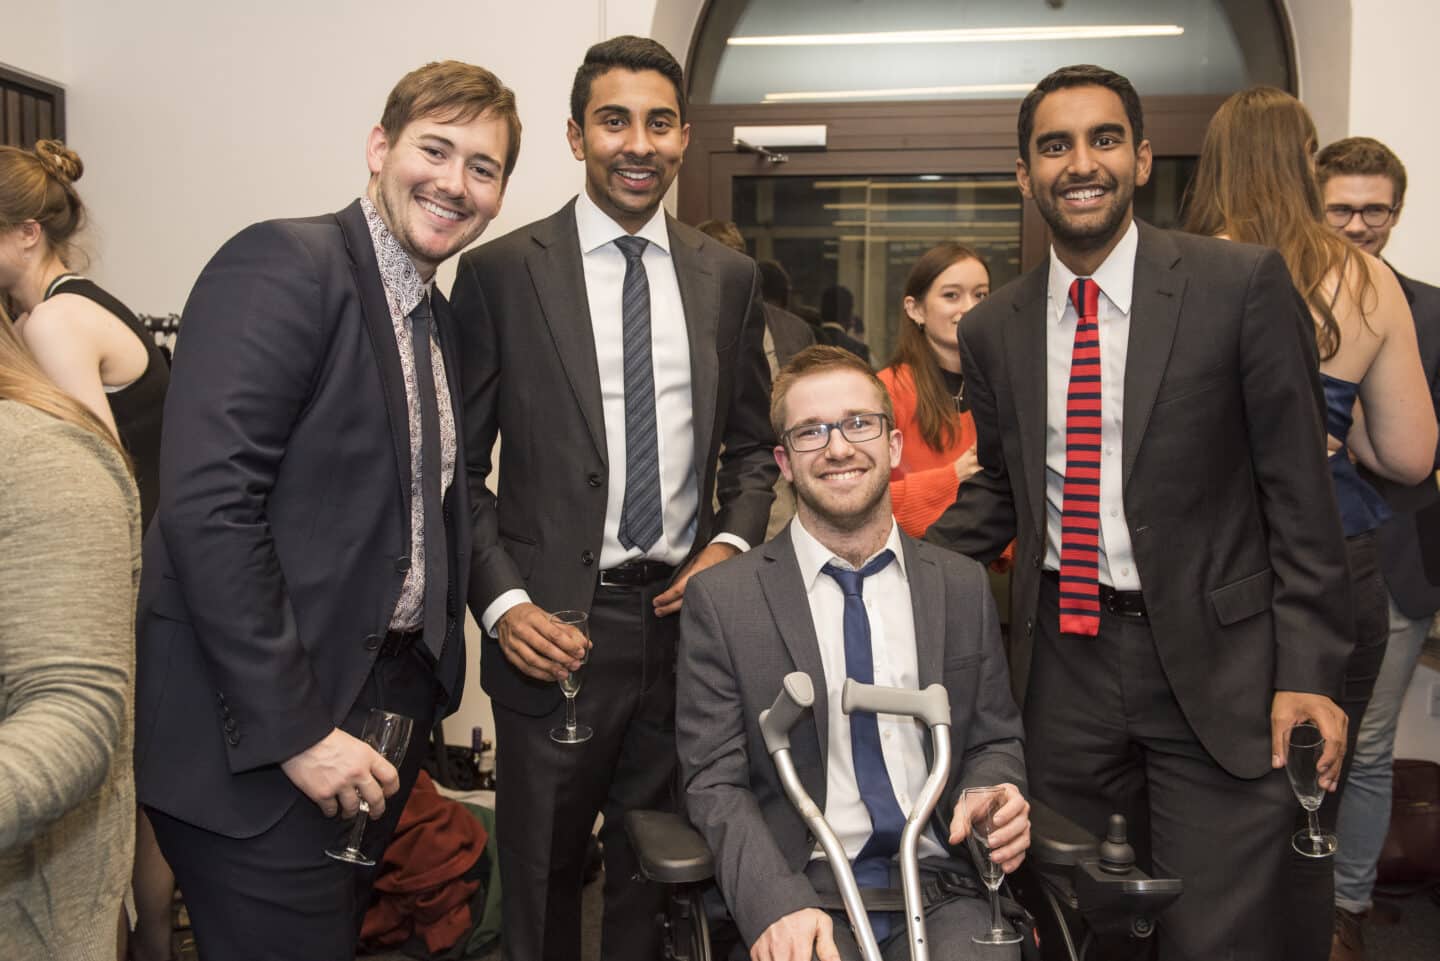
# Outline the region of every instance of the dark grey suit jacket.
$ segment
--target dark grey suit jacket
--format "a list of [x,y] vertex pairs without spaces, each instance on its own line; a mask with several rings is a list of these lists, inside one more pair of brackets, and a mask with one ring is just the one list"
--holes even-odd
[[[600,378],[572,201],[556,213],[462,256],[453,294],[461,334],[470,493],[473,513],[475,552],[469,595],[476,617],[504,591],[522,587],[544,609],[590,609],[596,584],[610,477],[625,466],[608,464]],[[667,217],[690,345],[693,408],[695,480],[699,493],[696,552],[720,532],[734,533],[753,545],[762,542],[777,473],[769,417],[769,375],[762,345],[764,327],[755,261]],[[529,679],[513,667],[492,638],[482,646],[481,681],[491,698],[518,712],[538,717],[552,710],[562,696],[557,685]],[[487,486],[497,434],[501,439],[497,492]]]
[[[823,811],[825,803],[829,697],[816,632],[788,528],[769,543],[697,575],[689,584],[682,612],[676,726],[688,813],[715,856],[717,881],[748,945],[780,916],[821,903],[803,872],[815,842],[785,794],[757,727],[759,711],[771,706],[787,673],[802,670],[815,681],[816,699],[810,718],[802,719],[792,734],[792,755],[803,786]],[[948,838],[948,818],[963,787],[1011,782],[1025,789],[1021,721],[1011,693],[994,602],[982,567],[959,556],[916,541],[901,534],[914,612],[920,686],[944,683],[951,701],[953,754],[946,791],[936,810],[941,840]]]
[[[1151,626],[1164,670],[1186,717],[1211,756],[1235,777],[1256,778],[1270,771],[1269,707],[1275,690],[1314,692],[1337,698],[1353,639],[1343,538],[1326,461],[1322,395],[1312,321],[1278,253],[1254,246],[1160,230],[1140,223],[1124,391],[1122,466],[1124,507]],[[927,539],[987,562],[1017,539],[1012,585],[1011,654],[1017,697],[1025,698],[1045,546],[1045,510],[1047,262],[1000,289],[967,316],[960,343],[983,469],[959,488],[956,501],[927,532]]]
[[767,302],[762,304],[766,324],[771,334],[775,349],[776,359],[780,368],[784,366],[800,351],[816,343],[816,338],[813,328],[801,318],[780,307]]
[[[377,657],[410,562],[410,440],[401,359],[368,228],[358,200],[336,215],[254,224],[226,243],[203,270],[187,302],[166,405],[157,514],[146,535],[138,611],[136,726],[137,793],[142,802],[199,827],[236,838],[259,835],[303,797],[277,765],[321,740],[347,717]],[[461,437],[445,508],[449,569],[447,634],[437,677],[449,695],[449,711],[459,705],[464,671],[463,617],[470,534]],[[453,407],[459,408],[457,333],[443,296],[432,299]]]
[[[1377,530],[1379,556],[1387,587],[1396,605],[1407,617],[1427,618],[1440,608],[1440,491],[1433,476],[1414,486],[1399,485],[1362,469],[1361,474],[1385,496],[1395,515]],[[1440,418],[1440,289],[1396,273],[1409,303],[1417,331],[1420,354],[1436,415]],[[1440,447],[1436,448],[1435,468],[1440,469]]]

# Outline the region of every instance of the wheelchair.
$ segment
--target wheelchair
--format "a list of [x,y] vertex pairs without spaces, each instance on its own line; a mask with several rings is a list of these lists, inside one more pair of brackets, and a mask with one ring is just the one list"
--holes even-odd
[[[1124,817],[1112,815],[1103,841],[1049,807],[1031,799],[1031,846],[1024,866],[1006,882],[1033,921],[1040,957],[1047,961],[1085,961],[1092,958],[1143,956],[1158,914],[1182,893],[1181,879],[1150,877],[1136,866],[1133,848],[1127,843]],[[703,837],[679,814],[639,810],[626,813],[625,826],[644,880],[669,887],[666,912],[659,917],[667,961],[716,961],[725,957],[739,939],[713,881],[714,863]],[[925,720],[935,734],[936,772],[948,768],[948,701],[937,684],[925,692],[904,692],[850,683],[846,684],[844,709],[909,714]],[[789,758],[788,730],[811,704],[810,681],[804,674],[791,674],[771,710],[761,713],[761,729],[796,808],[804,806],[790,787],[799,785]],[[862,907],[846,898],[847,913],[862,920],[855,933],[862,946],[870,930]],[[927,694],[944,709],[934,717],[908,707]],[[902,873],[914,878],[914,842],[900,856]],[[918,806],[912,820],[927,821],[939,792],[937,787],[923,812]],[[915,946],[916,928],[910,928],[912,957],[924,957],[925,948]],[[822,817],[811,825],[822,839],[829,830]],[[849,872],[847,863],[836,874],[842,891]],[[906,896],[909,905],[913,886],[907,877]]]

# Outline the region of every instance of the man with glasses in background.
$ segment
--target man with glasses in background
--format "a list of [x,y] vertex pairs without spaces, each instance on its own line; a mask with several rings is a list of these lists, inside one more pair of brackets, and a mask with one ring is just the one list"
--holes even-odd
[[[1384,495],[1394,515],[1376,531],[1379,556],[1390,598],[1390,633],[1382,667],[1359,730],[1345,794],[1341,801],[1336,832],[1344,839],[1335,857],[1335,926],[1331,961],[1358,961],[1365,957],[1361,926],[1370,909],[1378,859],[1385,839],[1391,809],[1393,748],[1401,705],[1429,628],[1440,603],[1440,492],[1433,477],[1413,487],[1403,487],[1361,469],[1363,476]],[[1380,257],[1402,208],[1407,181],[1404,165],[1385,144],[1368,137],[1351,137],[1327,146],[1317,157],[1326,223],[1368,254]],[[1440,290],[1395,272],[1416,322],[1420,352],[1436,411],[1440,417]]]

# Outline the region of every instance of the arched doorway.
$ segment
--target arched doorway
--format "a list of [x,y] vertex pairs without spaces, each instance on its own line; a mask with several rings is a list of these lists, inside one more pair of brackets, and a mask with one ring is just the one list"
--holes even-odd
[[[824,292],[840,286],[852,293],[856,321],[875,358],[882,361],[892,350],[900,287],[915,256],[941,239],[961,239],[984,253],[998,285],[1041,260],[1047,246],[1043,223],[1014,187],[1015,117],[1019,100],[1040,76],[1067,62],[1100,62],[1130,76],[1145,101],[1146,133],[1157,154],[1156,175],[1136,200],[1141,217],[1161,225],[1174,224],[1207,121],[1228,93],[1258,82],[1296,90],[1288,22],[1280,3],[1240,0],[916,0],[709,0],[698,19],[688,60],[693,138],[680,176],[679,217],[689,223],[712,217],[735,220],[756,258],[777,260],[787,267],[800,308],[845,301]],[[782,163],[735,147],[739,127],[749,140],[787,158]],[[800,127],[823,133],[823,149],[790,147]]]

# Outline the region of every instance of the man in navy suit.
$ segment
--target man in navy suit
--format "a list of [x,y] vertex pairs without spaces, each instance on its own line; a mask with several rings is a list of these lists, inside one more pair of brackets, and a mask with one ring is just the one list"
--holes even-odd
[[[1352,961],[1365,957],[1360,923],[1370,908],[1377,863],[1386,834],[1391,806],[1393,748],[1401,705],[1435,612],[1440,608],[1440,492],[1433,477],[1407,488],[1364,471],[1364,477],[1384,495],[1394,515],[1376,531],[1379,558],[1390,597],[1390,632],[1382,666],[1359,730],[1346,790],[1341,802],[1337,831],[1344,839],[1335,857],[1336,919],[1332,950],[1333,961]],[[1386,145],[1369,137],[1351,137],[1332,144],[1318,154],[1318,171],[1329,225],[1367,253],[1379,258],[1401,213],[1407,181],[1404,165]],[[1440,289],[1395,273],[1409,302],[1416,327],[1421,356],[1436,413],[1440,417]],[[1434,466],[1440,467],[1439,449]]]
[[[344,846],[351,816],[368,805],[363,851],[374,859],[383,851],[415,779],[431,723],[459,704],[464,673],[463,619],[470,538],[456,332],[445,298],[431,289],[436,266],[474,240],[496,215],[520,145],[515,96],[485,69],[452,61],[424,66],[400,80],[367,141],[368,184],[363,196],[337,214],[253,224],[224,245],[202,272],[184,310],[162,445],[159,508],[146,538],[138,615],[137,790],[183,891],[205,959],[351,958],[375,871],[330,859],[324,851]],[[358,736],[376,707],[413,718],[413,733],[399,770]]]

